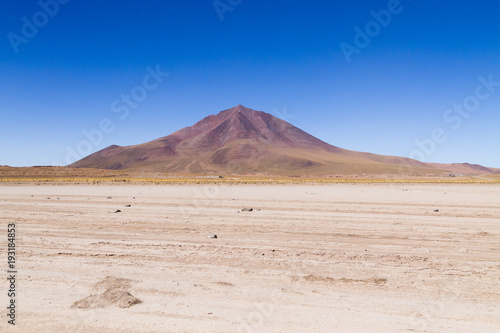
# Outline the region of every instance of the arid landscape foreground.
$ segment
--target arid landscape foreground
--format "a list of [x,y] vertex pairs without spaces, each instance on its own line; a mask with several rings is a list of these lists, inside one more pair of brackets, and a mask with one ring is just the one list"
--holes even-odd
[[[17,317],[15,331],[3,313],[0,331],[39,332],[431,332],[500,332],[500,184],[391,184],[257,185],[206,184],[198,185],[80,184],[52,185],[2,183],[0,187],[0,217],[6,240],[8,224],[15,223],[18,270]],[[7,283],[3,277],[1,303],[7,306]],[[214,232],[218,238],[208,238]]]

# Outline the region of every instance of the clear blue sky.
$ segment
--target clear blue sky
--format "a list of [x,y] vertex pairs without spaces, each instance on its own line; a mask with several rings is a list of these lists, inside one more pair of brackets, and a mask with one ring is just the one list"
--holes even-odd
[[[135,1],[59,0],[57,9],[54,0],[42,0],[43,6],[34,1],[10,1],[3,4],[0,16],[0,164],[19,166],[64,164],[72,159],[67,151],[94,152],[112,144],[125,145],[138,144],[167,135],[202,118],[238,104],[277,115],[326,142],[343,148],[389,155],[421,157],[432,162],[467,162],[500,168],[500,82],[500,3],[493,1],[409,1],[351,1],[219,0],[215,9],[213,0]],[[148,68],[170,73],[156,81],[148,76]],[[138,103],[128,107],[120,98],[133,92]],[[456,113],[452,107],[465,104],[471,112]],[[93,133],[93,142],[83,135],[84,130]],[[355,38],[359,30],[365,35],[367,27],[369,36]],[[371,11],[382,13],[377,23]],[[431,132],[441,128],[441,133],[434,139]],[[479,79],[494,81],[486,86]],[[150,90],[144,90],[144,78]],[[425,144],[420,149],[415,140]],[[99,128],[104,118],[104,131]]]

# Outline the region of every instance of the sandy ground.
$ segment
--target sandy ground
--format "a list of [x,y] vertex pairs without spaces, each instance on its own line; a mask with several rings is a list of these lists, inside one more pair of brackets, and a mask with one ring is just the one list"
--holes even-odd
[[[0,301],[3,309],[0,332],[37,332],[416,332],[500,332],[500,185],[387,185],[382,184],[352,185],[188,185],[151,186],[147,185],[5,185],[0,185],[0,217],[3,234],[0,267],[6,276],[7,223],[16,223],[17,244],[17,316],[15,328],[6,323],[7,281],[2,277]],[[208,239],[209,233],[217,233],[218,239]],[[240,212],[245,207],[255,208],[253,212]]]

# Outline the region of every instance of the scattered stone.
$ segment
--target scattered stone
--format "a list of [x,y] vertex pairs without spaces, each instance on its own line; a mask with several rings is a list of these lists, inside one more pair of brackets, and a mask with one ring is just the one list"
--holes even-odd
[[218,238],[216,234],[214,233],[212,233],[208,235],[209,238],[213,238],[214,239]]
[[434,212],[439,212],[439,209],[435,209]]
[[49,200],[50,200],[50,197],[45,198]]
[[111,198],[113,197],[109,196],[105,199],[113,199]]
[[231,283],[222,281],[219,281],[215,283],[222,286],[226,286],[230,287],[235,286]]
[[125,205],[125,207],[132,207],[130,206],[132,205],[129,204]]
[[249,212],[253,211],[253,208],[244,208],[240,210],[243,211],[249,211]]
[[112,213],[118,213],[122,211],[118,209],[117,210],[109,211],[107,212]]

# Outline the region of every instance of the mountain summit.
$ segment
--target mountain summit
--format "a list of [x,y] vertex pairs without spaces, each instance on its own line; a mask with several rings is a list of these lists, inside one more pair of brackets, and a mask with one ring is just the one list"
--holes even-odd
[[306,148],[308,149],[322,147],[326,149],[335,148],[290,124],[265,112],[252,110],[241,105],[222,111],[216,115],[212,115],[205,118],[194,125],[180,130],[165,138],[175,138],[185,141],[179,148],[189,147],[195,149],[218,149],[239,140],[246,140],[253,141],[284,148]]
[[110,146],[69,165],[73,167],[88,167],[106,169],[120,169],[161,172],[237,174],[305,175],[357,174],[361,173],[374,174],[408,172],[408,168],[401,167],[411,165],[412,173],[423,174],[442,173],[436,167],[406,158],[386,156],[351,151],[339,148],[324,142],[283,120],[261,111],[253,110],[240,105],[206,117],[195,124],[177,131],[169,135],[143,144],[128,146]]

